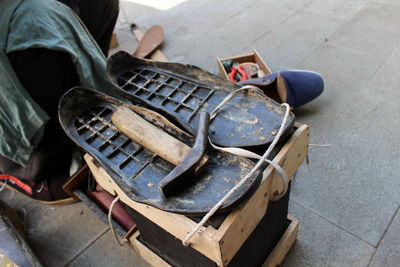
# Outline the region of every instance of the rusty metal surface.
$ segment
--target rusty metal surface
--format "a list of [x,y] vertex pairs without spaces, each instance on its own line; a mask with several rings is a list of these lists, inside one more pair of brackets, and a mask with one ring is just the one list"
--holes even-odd
[[[194,138],[186,134],[158,115],[148,110],[135,106],[128,105],[103,94],[83,88],[74,88],[67,92],[59,102],[59,117],[61,125],[68,136],[79,146],[94,157],[105,169],[118,185],[129,197],[135,201],[147,204],[163,210],[184,214],[201,215],[208,211],[254,166],[253,162],[244,158],[228,154],[223,154],[207,147],[206,154],[209,158],[207,166],[197,177],[193,177],[191,184],[187,186],[180,192],[168,198],[164,198],[157,185],[161,180],[170,173],[174,166],[141,146],[120,132],[110,121],[112,113],[118,106],[123,105],[134,108],[136,113],[143,114],[144,118],[167,131],[172,135],[192,147]],[[226,211],[231,209],[253,191],[258,185],[262,175],[259,173],[223,204],[221,211]]]
[[[217,105],[221,103],[226,96],[240,86],[212,74],[195,66],[175,63],[149,61],[133,57],[124,52],[119,52],[110,57],[107,64],[107,72],[110,79],[122,96],[133,101],[139,101],[173,120],[194,136],[199,111],[205,111],[211,113]],[[261,146],[271,143],[279,128],[284,115],[284,108],[274,101],[266,96],[252,92],[248,92],[236,96],[222,108],[210,124],[209,129],[209,135],[213,142],[219,145],[242,147]],[[295,117],[292,112],[284,133],[288,133],[293,126]]]

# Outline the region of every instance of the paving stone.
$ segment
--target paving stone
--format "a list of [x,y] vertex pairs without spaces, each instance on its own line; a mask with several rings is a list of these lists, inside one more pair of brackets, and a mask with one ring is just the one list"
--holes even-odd
[[[214,73],[218,73],[216,61],[216,57],[226,57],[236,55],[240,53],[250,53],[254,48],[251,44],[258,38],[295,13],[300,6],[300,2],[292,7],[283,7],[280,1],[265,2],[255,1],[247,1],[246,3],[235,1],[206,1],[201,5],[195,4],[195,7],[190,7],[182,10],[184,3],[175,8],[166,12],[158,11],[152,13],[152,16],[140,17],[138,23],[147,25],[152,23],[162,25],[165,33],[165,39],[162,49],[170,61],[181,62],[197,65]],[[302,1],[303,4],[310,1]]]
[[[196,65],[206,69],[211,72],[218,74],[216,60],[216,56],[223,57],[236,55],[245,47],[276,24],[290,15],[295,12],[291,9],[285,9],[281,8],[273,9],[269,8],[268,3],[253,1],[249,1],[243,6],[243,2],[233,1],[216,1],[211,4],[208,1],[199,7],[197,6],[181,10],[180,6],[169,12],[163,12],[159,11],[156,16],[143,18],[140,22],[141,24],[157,23],[163,26],[165,34],[165,40],[162,48],[163,52],[168,58],[171,61],[187,63]],[[251,52],[253,48],[249,48],[246,53]]]
[[157,11],[157,8],[151,6],[133,2],[134,1],[127,1],[121,0],[120,3],[120,8],[119,19],[122,20],[126,20],[130,22],[131,23],[137,23],[137,19],[141,16],[150,14]]
[[[138,43],[139,42],[133,41],[125,41],[127,42],[122,42],[116,47],[112,49],[110,49],[109,54],[109,56],[113,55],[115,53],[120,51],[124,51],[129,53],[132,54],[136,51]],[[126,32],[125,34],[127,34]]]
[[368,85],[370,89],[371,93],[375,93],[377,96],[382,94],[389,99],[396,98],[400,97],[400,93],[398,89],[400,82],[400,76],[397,74],[400,73],[400,66],[399,62],[400,58],[400,48],[398,48],[390,57],[379,69],[371,80],[370,80]]
[[398,140],[399,125],[397,117],[392,114],[400,114],[399,97],[394,97],[391,93],[384,90],[385,87],[377,88],[368,86],[352,99],[352,104],[348,106],[330,128],[323,131],[321,142],[332,144],[328,149],[315,149],[309,154],[313,173],[309,174],[305,167],[300,168],[293,187],[292,195],[295,200],[374,246],[378,243],[400,203],[400,182],[398,175],[400,168],[398,161],[400,157],[400,143],[394,140]]
[[[203,34],[206,37],[204,38],[197,34],[186,40],[186,46],[178,46],[176,50],[169,52],[173,59],[178,58],[182,61],[192,64],[198,65],[214,73],[218,73],[216,61],[217,56],[221,58],[244,54],[252,52],[255,47],[252,45],[253,41],[259,38],[267,32],[271,30],[274,26],[284,19],[292,15],[295,11],[288,9],[279,9],[271,10],[264,7],[260,9],[256,9],[253,5],[241,11],[219,23],[219,27],[215,27],[213,31],[206,30]],[[266,5],[263,1],[257,5]],[[193,29],[189,27],[188,31]]]
[[328,41],[311,55],[302,63],[297,66],[298,69],[312,70],[321,74],[324,80],[325,85],[324,92],[316,99],[310,103],[294,111],[298,121],[309,125],[310,129],[311,143],[315,142],[321,138],[323,131],[332,131],[332,125],[343,112],[360,91],[364,89],[369,81],[384,62],[384,58],[374,55],[370,55],[346,48],[333,45]]
[[125,266],[146,267],[150,266],[139,256],[138,256],[134,249],[130,244],[126,244],[122,247],[118,244],[110,230],[109,230],[96,241],[96,242],[67,265],[68,267],[75,266],[84,266],[88,267],[93,266]]
[[369,266],[373,267],[384,266],[399,266],[400,260],[400,214],[398,211],[397,214],[389,228],[384,238],[382,243],[378,249],[376,254]]
[[78,203],[62,206],[53,206],[31,203],[26,207],[27,213],[26,219],[27,221],[27,237],[35,253],[40,261],[46,266],[62,266],[74,257],[89,245],[107,230],[107,226],[98,218],[82,203]]
[[[114,30],[114,31],[116,34],[117,39],[119,47],[121,45],[127,45],[131,46],[133,51],[132,51],[133,53],[136,49],[139,42],[136,39],[130,29],[130,26],[126,25],[119,28]],[[120,47],[119,50],[125,50],[125,49]],[[143,29],[144,33],[147,29]],[[113,50],[110,51],[114,52]]]
[[303,11],[299,11],[287,20],[276,27],[270,32],[252,44],[266,57],[271,68],[276,70],[289,69],[295,67],[309,57],[311,53],[323,44],[339,27],[345,23],[344,19],[333,18],[310,12]]
[[295,9],[299,11],[300,10],[302,10],[312,2],[314,0],[300,0],[296,1],[288,0],[269,0],[268,3],[269,7],[272,9],[278,8]]
[[304,10],[313,12],[318,13],[322,15],[335,17],[342,18],[349,18],[361,9],[365,4],[369,2],[369,0],[350,0],[352,1],[346,0],[329,1],[319,0],[314,0],[304,8]]
[[296,202],[290,201],[288,213],[300,221],[297,239],[280,266],[367,266],[369,259],[374,251],[374,248],[321,217],[297,204]]
[[331,41],[335,44],[348,47],[354,49],[365,52],[372,55],[388,56],[397,48],[400,41],[400,31],[398,30],[400,23],[400,16],[398,16],[400,9],[400,5],[389,5],[385,4],[369,3],[349,20],[345,25],[332,36]]
[[396,5],[400,5],[400,2],[397,0],[372,0],[372,2],[381,4]]
[[32,202],[33,202],[33,200],[27,197],[26,197],[20,193],[15,192],[7,189],[3,189],[0,193],[0,200],[8,204],[8,205],[19,213],[23,213],[25,211],[22,211],[26,205],[27,205]]

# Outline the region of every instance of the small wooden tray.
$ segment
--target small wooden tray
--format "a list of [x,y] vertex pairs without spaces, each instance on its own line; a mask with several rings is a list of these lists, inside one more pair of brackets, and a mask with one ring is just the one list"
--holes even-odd
[[256,63],[259,67],[264,73],[264,74],[268,74],[272,73],[271,69],[270,69],[261,57],[258,52],[254,49],[252,53],[245,54],[231,57],[223,58],[221,58],[217,57],[217,62],[219,71],[221,76],[226,79],[229,80],[228,75],[222,63],[223,62],[229,60],[240,63],[249,62]]

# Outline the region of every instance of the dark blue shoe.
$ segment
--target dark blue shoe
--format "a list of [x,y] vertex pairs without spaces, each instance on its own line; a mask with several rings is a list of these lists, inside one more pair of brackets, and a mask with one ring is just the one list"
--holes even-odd
[[242,85],[254,85],[260,87],[264,92],[268,96],[280,103],[284,102],[289,104],[292,108],[297,108],[311,101],[317,97],[323,92],[324,86],[324,82],[321,76],[317,73],[311,71],[295,70],[286,70],[269,74],[261,78],[251,79],[239,82]]

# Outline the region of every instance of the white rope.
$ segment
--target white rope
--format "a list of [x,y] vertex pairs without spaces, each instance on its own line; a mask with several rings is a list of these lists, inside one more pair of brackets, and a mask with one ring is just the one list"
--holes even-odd
[[[217,113],[221,108],[223,106],[239,93],[245,90],[252,90],[257,93],[264,95],[263,91],[259,88],[255,86],[251,85],[247,85],[233,91],[211,112],[210,117],[210,121],[215,118]],[[208,138],[209,142],[214,149],[232,154],[254,159],[259,159],[262,157],[257,154],[247,150],[239,148],[233,147],[220,147],[213,144],[210,138]],[[285,171],[277,164],[268,160],[264,160],[269,163],[277,170],[281,177],[284,186],[284,190],[281,194],[273,196],[271,199],[273,201],[279,200],[287,192],[289,179],[288,178]],[[267,173],[264,172],[262,181],[266,180]]]
[[115,204],[119,201],[120,197],[118,195],[112,202],[109,209],[108,216],[108,221],[113,234],[114,234],[114,236],[119,245],[122,246],[127,242],[127,239],[123,239],[123,242],[121,243],[116,233],[112,223],[112,211],[114,207]]
[[2,182],[2,186],[0,187],[0,191],[3,191],[7,184],[8,180],[9,179],[5,179],[5,182]]
[[[233,195],[245,182],[257,172],[269,155],[282,135],[290,113],[290,108],[288,104],[284,103],[280,105],[286,106],[286,111],[280,128],[277,134],[269,147],[250,172],[222,198],[203,218],[189,234],[184,238],[182,242],[184,246],[189,246],[189,241],[194,234],[198,232],[203,225],[208,221],[211,216],[215,214],[215,213],[229,197]],[[227,98],[223,101],[228,102],[232,97],[228,99]],[[216,109],[221,107],[220,104]],[[247,87],[246,89],[251,89]]]
[[[261,156],[253,152],[241,148],[233,147],[220,147],[212,143],[211,139],[209,137],[209,142],[213,148],[220,151],[225,152],[244,157],[254,159],[261,159]],[[276,201],[282,198],[286,193],[288,189],[288,186],[289,180],[286,173],[278,163],[265,159],[265,161],[273,166],[281,176],[284,187],[283,191],[278,195],[274,195],[271,199],[272,201]],[[262,182],[264,182],[268,176],[267,170],[268,169],[264,170],[263,175]]]
[[240,92],[241,92],[244,90],[252,90],[263,95],[265,94],[262,91],[262,90],[255,86],[251,85],[247,85],[233,91],[228,95],[225,98],[211,113],[210,116],[210,122],[213,120],[217,113],[220,109],[223,106],[228,102],[235,96]]

